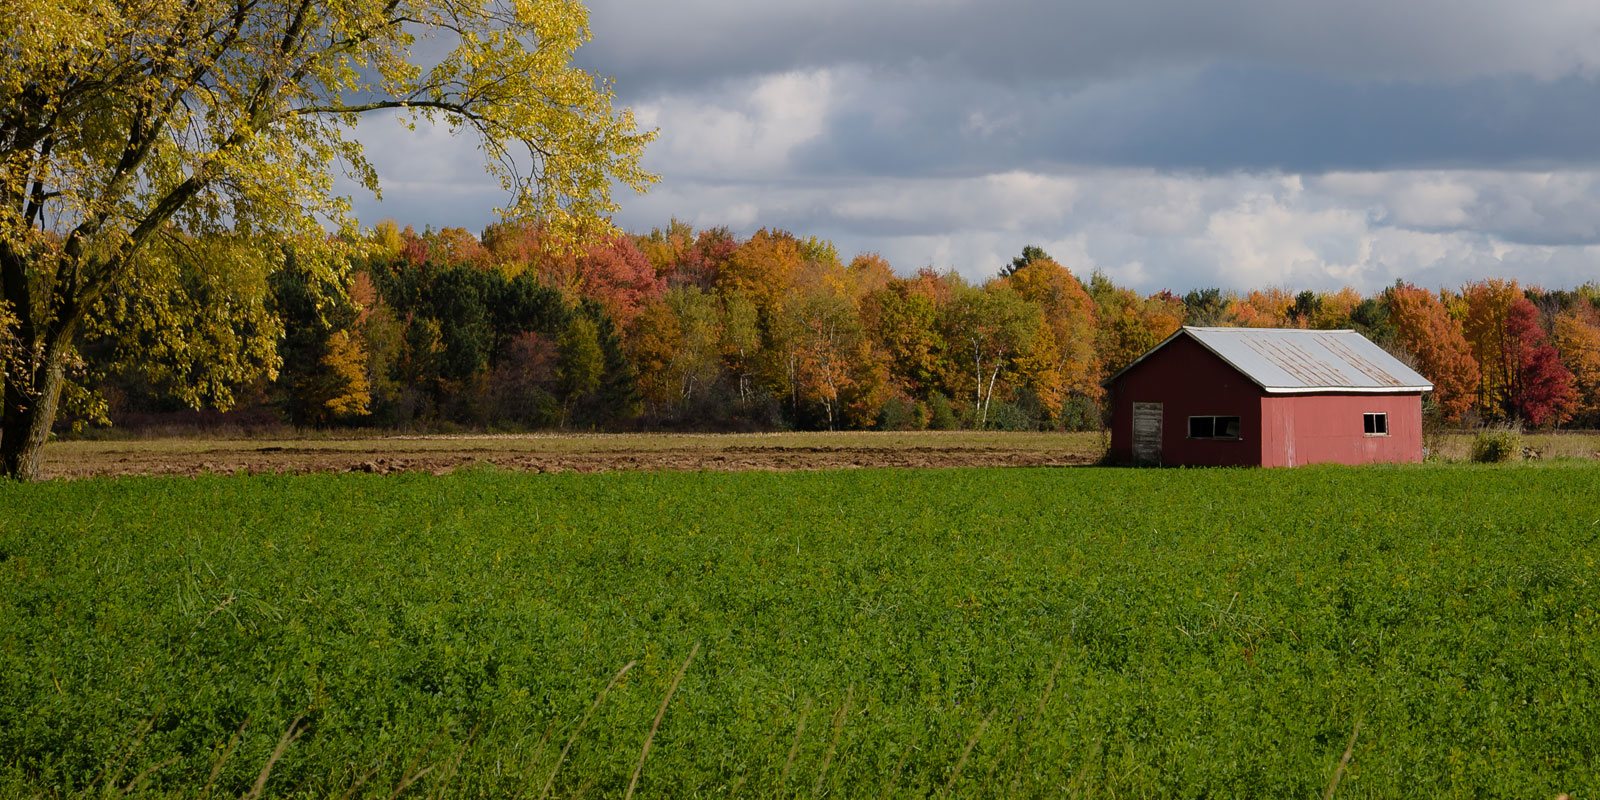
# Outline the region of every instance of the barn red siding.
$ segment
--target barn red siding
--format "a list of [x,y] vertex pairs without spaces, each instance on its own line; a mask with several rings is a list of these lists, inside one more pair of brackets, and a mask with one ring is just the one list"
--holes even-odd
[[[1162,463],[1168,465],[1224,466],[1229,465],[1291,466],[1320,463],[1350,464],[1419,462],[1422,457],[1421,394],[1365,394],[1359,393],[1269,394],[1235,368],[1187,336],[1178,336],[1117,378],[1109,388],[1111,407],[1111,461],[1118,463],[1133,463],[1132,408],[1135,402],[1163,403]],[[1201,415],[1240,416],[1242,437],[1236,441],[1188,439],[1188,417]],[[1365,435],[1363,414],[1387,413],[1388,436]]]
[[[1263,426],[1263,466],[1291,466],[1320,463],[1356,464],[1377,463],[1414,463],[1422,460],[1421,395],[1335,394],[1312,395],[1267,395],[1261,399]],[[1388,436],[1364,435],[1363,414],[1371,412],[1387,414]]]
[[[1262,462],[1261,390],[1246,377],[1187,336],[1180,336],[1122,375],[1112,387],[1111,400],[1113,405],[1111,459],[1118,463],[1132,463],[1132,403],[1137,402],[1163,402],[1162,463],[1170,465],[1256,465]],[[1242,437],[1236,441],[1188,439],[1188,417],[1202,415],[1240,416]]]

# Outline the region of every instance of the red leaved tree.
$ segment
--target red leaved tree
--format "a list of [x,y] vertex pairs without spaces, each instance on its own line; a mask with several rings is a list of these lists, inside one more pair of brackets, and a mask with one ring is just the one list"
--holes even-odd
[[1577,398],[1572,374],[1562,363],[1557,352],[1538,323],[1538,311],[1530,301],[1524,297],[1514,301],[1508,311],[1504,338],[1510,381],[1507,412],[1536,426],[1562,422],[1570,419],[1576,407]]
[[655,268],[629,237],[619,235],[591,247],[578,259],[577,288],[582,296],[599,302],[619,327],[625,328],[644,307],[664,294],[667,282],[657,275]]

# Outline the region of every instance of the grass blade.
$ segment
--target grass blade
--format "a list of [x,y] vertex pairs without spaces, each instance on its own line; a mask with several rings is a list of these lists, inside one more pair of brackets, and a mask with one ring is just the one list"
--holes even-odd
[[208,798],[225,764],[236,750],[251,720],[248,715],[242,722],[240,726],[230,738],[221,754],[214,760],[205,784],[198,796],[202,798]]
[[700,648],[700,643],[696,642],[687,658],[680,667],[665,696],[643,745],[639,761],[633,773],[624,800],[630,800],[634,794],[653,740],[663,720],[669,704],[688,668]]
[[993,719],[995,712],[991,711],[981,723],[965,745],[961,755],[952,772],[946,787],[946,795],[952,792],[959,778],[962,771],[976,745]]
[[794,739],[778,782],[780,787],[786,786],[788,778],[799,751],[808,715],[812,707],[812,700],[808,697],[799,716]]
[[305,729],[301,724],[304,719],[304,715],[299,715],[293,719],[279,740],[268,760],[258,775],[251,789],[243,796],[243,800],[257,800],[261,797],[272,769],[286,752],[289,746],[303,734]]
[[549,796],[558,774],[570,751],[594,713],[608,694],[635,665],[638,661],[630,661],[622,667],[600,691],[576,727],[572,731],[559,756],[557,763],[551,772],[539,795],[539,800],[543,800]]
[[813,791],[813,796],[820,796],[827,773],[837,748],[853,697],[853,684],[847,688],[846,696],[839,710],[835,715],[833,722],[833,734],[828,748],[824,756]]
[[1333,776],[1323,796],[1324,800],[1329,800],[1333,797],[1337,787],[1343,776],[1352,757],[1354,747],[1362,724],[1358,718],[1354,725],[1350,739]]

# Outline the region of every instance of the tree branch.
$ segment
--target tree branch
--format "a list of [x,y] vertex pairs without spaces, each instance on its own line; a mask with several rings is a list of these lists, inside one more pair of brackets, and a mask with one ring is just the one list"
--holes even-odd
[[320,114],[361,114],[380,110],[422,108],[441,110],[457,115],[474,122],[483,122],[485,118],[480,114],[470,111],[464,103],[436,100],[384,100],[366,103],[310,106],[295,109],[290,113],[301,116]]

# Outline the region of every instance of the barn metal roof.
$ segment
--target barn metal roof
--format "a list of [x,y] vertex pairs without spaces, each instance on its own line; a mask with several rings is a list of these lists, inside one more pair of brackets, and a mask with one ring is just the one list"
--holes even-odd
[[1108,384],[1181,335],[1190,337],[1250,379],[1268,393],[1286,394],[1334,391],[1364,393],[1403,393],[1431,391],[1434,386],[1425,378],[1354,330],[1322,330],[1192,327],[1185,326],[1108,380]]

